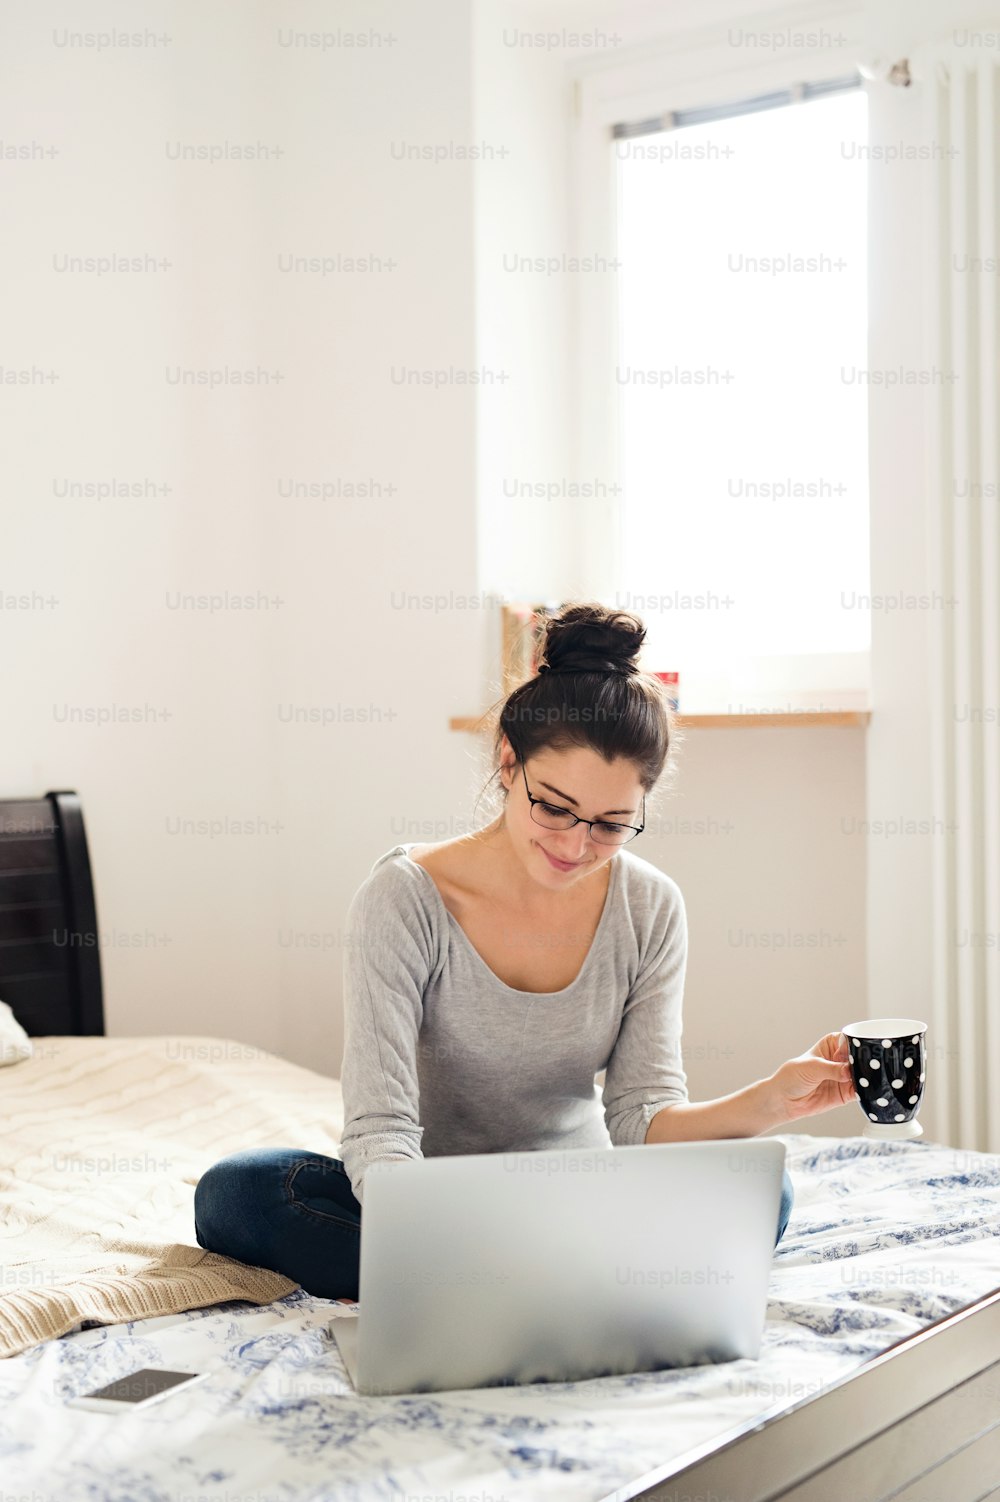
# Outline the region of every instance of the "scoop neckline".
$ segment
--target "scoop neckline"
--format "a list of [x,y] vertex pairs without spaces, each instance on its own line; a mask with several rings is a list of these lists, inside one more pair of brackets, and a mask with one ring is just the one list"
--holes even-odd
[[548,992],[526,991],[510,986],[495,973],[472,943],[462,926],[447,907],[431,873],[411,857],[410,852],[418,842],[410,842],[396,847],[427,881],[446,920],[452,924],[474,959],[497,986],[517,996],[544,999],[562,997],[574,989],[584,977],[606,926],[619,879],[619,852],[609,863],[611,868],[607,890],[599,921],[579,971],[572,981],[561,990]]

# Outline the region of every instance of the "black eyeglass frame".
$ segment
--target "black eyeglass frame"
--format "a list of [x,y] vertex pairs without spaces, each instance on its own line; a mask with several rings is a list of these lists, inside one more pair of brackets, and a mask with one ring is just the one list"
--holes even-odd
[[[604,819],[588,820],[575,815],[571,810],[560,805],[556,805],[545,799],[538,798],[531,794],[527,782],[524,762],[518,757],[533,820],[538,823],[534,818],[533,809],[537,803],[569,815],[575,821],[564,828],[573,830],[579,822],[589,825],[589,837],[594,843],[619,848],[643,832],[645,825],[645,794],[642,795],[641,825],[637,828],[621,821]],[[621,828],[633,831],[623,840],[614,842],[595,839],[593,831],[594,825],[614,823]],[[549,826],[539,824],[539,827],[548,828],[553,832]]]

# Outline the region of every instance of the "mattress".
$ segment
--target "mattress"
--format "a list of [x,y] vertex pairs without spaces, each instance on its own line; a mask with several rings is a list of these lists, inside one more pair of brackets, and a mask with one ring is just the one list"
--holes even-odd
[[[330,1329],[332,1319],[353,1318],[357,1308],[316,1299],[297,1287],[266,1304],[232,1300],[196,1309],[73,1329],[0,1362],[0,1468],[6,1493],[55,1502],[280,1502],[497,1499],[599,1499],[676,1458],[724,1441],[749,1421],[808,1399],[888,1346],[1000,1286],[1000,1156],[957,1151],[927,1142],[888,1143],[787,1134],[783,1137],[797,1197],[791,1221],[773,1262],[767,1323],[760,1360],[576,1382],[364,1399],[351,1388]],[[269,1060],[233,1058],[206,1067],[207,1094],[243,1096],[248,1147],[266,1142],[328,1150],[334,1082],[291,1066],[283,1089]],[[146,1365],[210,1372],[207,1381],[143,1412],[111,1416],[66,1408],[66,1399]],[[207,1100],[179,1123],[189,1153],[213,1161],[220,1140],[232,1140],[230,1106]],[[172,1243],[194,1242],[190,1211],[192,1160],[187,1159],[183,1187],[166,1193],[163,1229]],[[102,1050],[122,1044],[165,1052],[168,1040],[63,1040],[62,1068],[97,1067]],[[259,1067],[271,1076],[267,1100],[232,1081]],[[210,1142],[219,1111],[230,1123]],[[0,1095],[18,1068],[0,1071]],[[196,1150],[199,1114],[207,1146]]]

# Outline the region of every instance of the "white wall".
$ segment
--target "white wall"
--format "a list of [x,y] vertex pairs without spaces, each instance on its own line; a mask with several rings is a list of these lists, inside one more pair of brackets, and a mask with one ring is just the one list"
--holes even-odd
[[[446,820],[469,800],[469,747],[445,727],[479,695],[484,612],[393,607],[392,595],[476,592],[473,399],[470,386],[397,387],[391,369],[474,368],[472,163],[394,161],[401,144],[464,150],[472,141],[469,13],[460,0],[348,4],[284,9],[238,0],[206,7],[180,0],[163,13],[170,43],[103,50],[55,45],[64,28],[81,31],[79,7],[52,3],[7,12],[2,21],[3,137],[59,152],[5,165],[4,364],[59,372],[59,382],[9,388],[2,590],[58,597],[58,606],[4,611],[5,730],[0,747],[0,784],[7,795],[74,786],[82,796],[97,876],[109,1032],[208,1032],[239,1037],[327,1069],[339,1063],[341,924],[352,891],[404,820]],[[166,368],[280,370],[280,384],[210,390],[168,385]],[[58,499],[52,478],[150,480],[170,489],[134,499]],[[170,268],[102,276],[56,272],[52,255],[150,254]],[[284,154],[256,161],[168,161],[166,142],[261,143]],[[280,47],[279,26],[396,37],[366,49]],[[378,257],[396,264],[383,272],[281,273],[281,255]],[[380,499],[284,499],[277,486],[286,479],[341,483],[376,480]],[[171,592],[229,592],[283,602],[250,612],[169,609]],[[155,716],[143,724],[66,725],[53,715],[64,703],[91,712],[115,705]],[[230,820],[251,830],[212,837],[169,832],[177,820]],[[279,705],[339,715],[340,724],[282,724]],[[131,5],[103,6],[100,25],[143,32]],[[343,723],[344,714],[376,706],[376,723]],[[283,948],[291,928],[319,948]]]
[[[783,1060],[810,1049],[819,1037],[866,1013],[865,816],[864,729],[836,727],[688,729],[678,751],[675,782],[669,799],[657,798],[636,851],[672,875],[684,891],[689,927],[689,957],[685,996],[684,1057],[692,1100],[722,1096],[772,1072]],[[805,1119],[794,1128],[825,1136],[858,1132],[857,1107],[853,1105]]]
[[[187,1],[170,7],[169,44],[132,50],[56,47],[51,33],[83,24],[68,3],[3,17],[4,138],[57,146],[59,155],[5,165],[10,222],[4,253],[6,365],[59,370],[61,381],[4,389],[11,420],[1,589],[58,597],[59,605],[0,615],[7,688],[0,785],[6,795],[75,786],[84,800],[98,887],[110,1032],[204,1032],[241,1038],[326,1070],[339,1065],[343,915],[373,858],[401,839],[443,839],[469,828],[482,771],[479,743],[446,730],[448,715],[477,712],[496,691],[496,589],[561,596],[594,588],[583,566],[591,516],[568,496],[531,505],[502,497],[504,476],[542,482],[580,479],[574,409],[578,285],[567,275],[504,272],[502,255],[571,252],[572,61],[557,50],[507,46],[502,29],[543,11],[498,0],[357,1],[283,11],[230,0],[206,11]],[[675,789],[642,851],[681,881],[692,922],[687,1032],[692,1093],[705,1097],[747,1083],[863,1007],[863,847],[838,829],[863,809],[863,736],[852,731],[690,732]],[[172,365],[282,370],[280,385],[209,391],[166,384]],[[727,930],[849,932],[847,947],[770,953],[727,942]],[[133,277],[55,273],[52,255],[151,254],[174,264]],[[255,162],[168,162],[166,141],[214,145],[225,140],[280,146],[283,156]],[[152,480],[168,493],[106,500],[57,498],[52,478]],[[402,366],[430,371],[508,369],[514,380],[492,386],[399,387],[389,372]],[[254,612],[167,609],[168,591],[257,593],[284,603]],[[397,263],[383,272],[280,273],[278,255],[369,255]],[[94,710],[111,705],[170,713],[142,724],[65,725],[53,716],[63,703]],[[278,46],[278,27],[395,37],[370,48]],[[510,156],[434,163],[392,160],[399,146],[508,146]],[[380,484],[375,499],[282,497],[286,481]],[[246,820],[251,833],[171,834],[178,820]],[[393,608],[396,593],[452,596],[446,608]],[[701,818],[734,824],[726,835],[689,833],[672,821]],[[132,7],[106,9],[101,23],[137,29]],[[290,706],[341,722],[283,724]],[[375,706],[376,723],[345,723],[344,715]]]
[[521,36],[542,34],[558,20],[550,12],[500,0],[474,0],[474,90],[478,140],[503,143],[504,158],[483,161],[476,178],[476,330],[480,360],[499,380],[478,395],[477,429],[480,580],[483,588],[520,600],[564,599],[583,587],[577,571],[578,536],[588,517],[574,497],[572,321],[576,276],[568,267],[573,248],[568,175],[572,105],[571,83],[560,51],[521,43]]

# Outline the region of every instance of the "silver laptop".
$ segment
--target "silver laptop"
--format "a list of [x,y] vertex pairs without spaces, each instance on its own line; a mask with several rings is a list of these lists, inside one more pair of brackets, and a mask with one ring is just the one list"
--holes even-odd
[[752,1138],[607,1148],[457,1156],[377,1163],[365,1173],[358,1316],[339,1316],[330,1325],[357,1392],[378,1395],[556,1381],[759,1357],[779,1212],[785,1147],[779,1140]]

